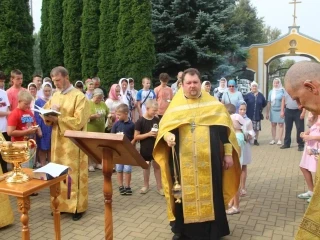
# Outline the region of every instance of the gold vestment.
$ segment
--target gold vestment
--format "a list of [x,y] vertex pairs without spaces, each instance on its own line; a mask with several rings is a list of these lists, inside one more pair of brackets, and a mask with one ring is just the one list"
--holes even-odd
[[[14,217],[10,202],[8,195],[2,194],[0,194],[0,228],[12,224],[14,221]],[[2,175],[3,174],[1,166],[0,167],[0,175]],[[3,181],[5,181],[4,179]]]
[[301,223],[297,234],[295,238],[297,240],[319,240],[320,238],[320,180],[320,165],[318,162],[318,165],[315,180],[314,193],[307,209]]
[[[173,184],[168,161],[170,157],[171,152],[163,138],[165,134],[175,129],[179,129],[179,154],[181,175],[182,197],[184,223],[192,223],[210,221],[215,220],[212,181],[213,178],[211,169],[210,126],[225,126],[228,130],[228,139],[233,148],[232,156],[235,164],[227,170],[223,170],[223,189],[224,203],[226,206],[234,196],[238,190],[240,179],[241,169],[239,161],[240,150],[238,146],[231,119],[224,105],[211,96],[207,93],[203,91],[201,97],[197,99],[186,99],[181,89],[174,97],[160,122],[160,126],[153,153],[155,161],[160,165],[162,177],[162,182],[167,204],[167,209],[169,221],[175,221],[174,210],[174,199],[171,192]],[[192,123],[195,123],[195,128],[192,132]]]
[[71,190],[70,199],[68,199],[68,188],[66,183],[61,182],[61,193],[59,197],[59,210],[62,212],[76,213],[76,209],[78,213],[86,211],[88,206],[88,157],[68,138],[64,137],[65,130],[85,131],[89,117],[90,111],[89,103],[84,94],[77,89],[73,88],[63,93],[59,92],[55,92],[51,99],[45,104],[44,108],[49,109],[54,105],[59,105],[61,114],[58,118],[58,123],[54,124],[52,129],[51,146],[51,162],[68,166],[69,166],[69,174],[71,178]]

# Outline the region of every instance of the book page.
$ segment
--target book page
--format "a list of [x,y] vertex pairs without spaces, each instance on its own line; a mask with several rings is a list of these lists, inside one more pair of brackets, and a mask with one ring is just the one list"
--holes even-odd
[[50,115],[57,116],[61,114],[60,112],[50,109],[45,109],[40,107],[36,105],[34,105],[34,108],[32,110],[41,114],[45,116]]
[[50,174],[53,178],[60,176],[61,173],[67,169],[68,169],[68,166],[53,163],[49,163],[45,166],[40,168],[33,171],[35,173],[45,173]]

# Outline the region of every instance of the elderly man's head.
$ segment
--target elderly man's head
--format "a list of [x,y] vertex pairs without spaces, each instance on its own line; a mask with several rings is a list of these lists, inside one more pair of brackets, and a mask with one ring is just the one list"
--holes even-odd
[[310,111],[315,114],[320,115],[320,64],[315,62],[303,61],[304,62],[299,62],[293,65],[288,71],[285,77],[285,89],[293,99],[297,101],[299,108],[304,108]]

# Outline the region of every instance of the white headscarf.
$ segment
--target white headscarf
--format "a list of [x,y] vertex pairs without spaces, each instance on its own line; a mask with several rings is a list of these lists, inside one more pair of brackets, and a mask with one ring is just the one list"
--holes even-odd
[[[119,80],[120,92],[120,97],[122,100],[122,102],[129,106],[129,102],[127,98],[127,94],[129,86],[129,82],[128,79],[124,78],[122,78]],[[128,84],[127,88],[125,92],[123,92],[122,87],[121,85],[124,80],[128,83]]]
[[[273,87],[271,95],[271,105],[274,105],[275,103],[275,102],[277,91],[283,90],[283,87],[280,79],[279,78],[275,78],[273,81]],[[274,82],[277,81],[279,82],[279,84],[277,88],[274,87]]]
[[252,83],[251,81],[250,87],[255,86],[259,87],[258,86],[258,83],[254,81]]
[[[49,82],[43,82],[41,89],[44,89],[45,86],[49,86],[51,89],[51,96],[48,98],[50,99],[53,93],[53,88],[51,83]],[[48,99],[45,99],[44,93],[43,96],[40,98],[44,98],[42,99],[46,100]]]
[[205,87],[207,83],[210,83],[210,85],[212,84],[208,81],[204,81],[201,86],[202,90],[206,90]]
[[[227,84],[227,80],[225,78],[221,78],[219,81],[219,87],[217,88],[220,93],[222,93],[226,91],[228,89]],[[225,86],[223,87],[221,87],[221,81],[224,81],[225,82]]]

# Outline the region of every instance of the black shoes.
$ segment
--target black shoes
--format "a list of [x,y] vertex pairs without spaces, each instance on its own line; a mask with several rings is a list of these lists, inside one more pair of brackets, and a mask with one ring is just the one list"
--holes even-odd
[[289,146],[283,145],[279,148],[282,149],[286,149],[291,147]]
[[298,151],[304,151],[304,146],[298,146]]
[[74,213],[72,217],[73,221],[77,221],[81,219],[83,214],[84,213],[76,213],[78,212]]
[[132,191],[130,187],[126,187],[125,189],[126,195],[132,195]]
[[257,140],[254,140],[254,145],[259,146],[259,144]]
[[181,234],[176,234],[178,233],[174,234],[174,237],[173,235],[172,240],[182,240],[182,238]]
[[120,195],[126,195],[126,191],[124,187],[122,186],[120,186],[119,189]]
[[120,186],[119,189],[120,195],[132,195],[132,189],[129,187]]

